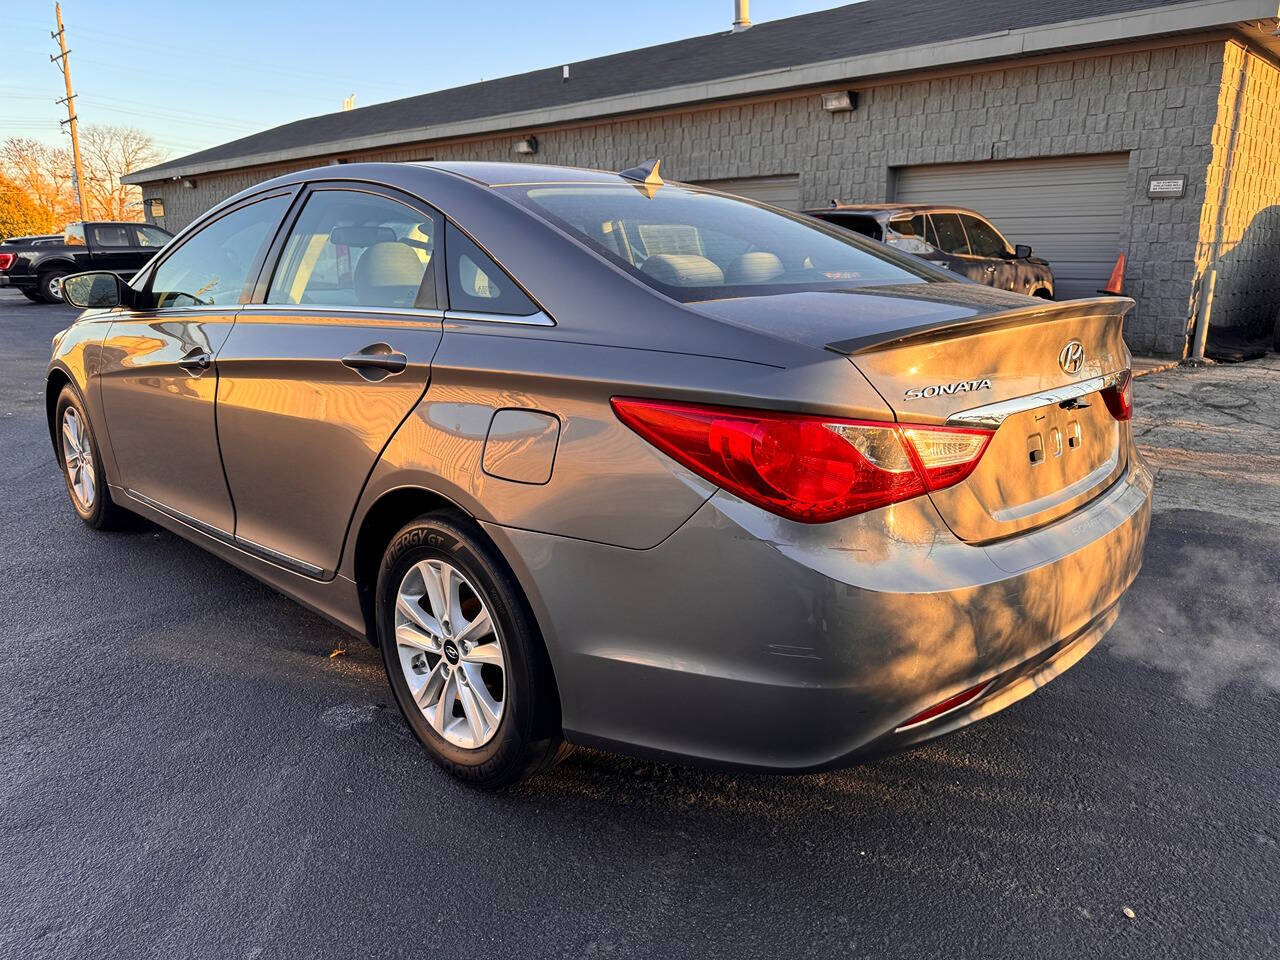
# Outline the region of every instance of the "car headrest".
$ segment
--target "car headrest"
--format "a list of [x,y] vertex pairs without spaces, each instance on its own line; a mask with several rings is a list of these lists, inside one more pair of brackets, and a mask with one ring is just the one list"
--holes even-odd
[[412,306],[424,274],[424,264],[412,247],[393,241],[376,243],[368,247],[360,257],[355,272],[354,283],[361,305],[378,306]]
[[721,269],[712,261],[705,257],[691,254],[660,254],[649,257],[643,264],[641,270],[661,283],[676,286],[714,286],[724,283],[724,275]]
[[385,226],[340,226],[333,228],[329,236],[330,242],[335,245],[362,248],[367,248],[379,243],[396,241],[397,237],[393,229]]
[[765,283],[783,274],[785,269],[780,259],[773,253],[759,251],[745,253],[731,263],[725,273],[725,280],[731,284]]

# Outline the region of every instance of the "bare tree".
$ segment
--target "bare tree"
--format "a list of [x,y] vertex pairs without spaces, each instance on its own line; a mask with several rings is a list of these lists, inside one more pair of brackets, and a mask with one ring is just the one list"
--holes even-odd
[[10,138],[0,143],[0,172],[15,185],[60,229],[65,223],[78,217],[73,190],[73,164],[69,151],[29,138]]
[[86,124],[80,128],[80,141],[86,184],[82,185],[86,205],[92,217],[108,220],[143,220],[140,187],[120,183],[120,177],[160,162],[165,157],[149,135],[136,128],[94,124]]

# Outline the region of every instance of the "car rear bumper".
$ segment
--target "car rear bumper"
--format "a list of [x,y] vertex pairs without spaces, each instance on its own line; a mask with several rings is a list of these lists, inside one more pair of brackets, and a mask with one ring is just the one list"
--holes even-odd
[[[833,767],[948,732],[1013,703],[1067,668],[1094,646],[1115,619],[1119,601],[1140,568],[1151,511],[1151,475],[1131,442],[1127,471],[1112,487],[1085,507],[1053,524],[991,545],[973,546],[957,540],[925,497],[836,523],[811,526],[782,520],[720,491],[662,545],[639,551],[502,528],[489,528],[525,585],[545,634],[559,686],[565,731],[574,742],[764,770],[801,771]],[[930,722],[899,731],[908,719],[951,696],[985,682],[981,696]]]

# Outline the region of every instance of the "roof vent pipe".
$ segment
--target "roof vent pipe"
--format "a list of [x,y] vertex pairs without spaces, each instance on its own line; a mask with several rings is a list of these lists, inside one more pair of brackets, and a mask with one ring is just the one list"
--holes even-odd
[[568,64],[562,66],[562,82],[568,81],[570,77],[570,68]]
[[749,0],[735,0],[735,17],[732,28],[733,32],[740,32],[749,29],[752,25],[749,15]]

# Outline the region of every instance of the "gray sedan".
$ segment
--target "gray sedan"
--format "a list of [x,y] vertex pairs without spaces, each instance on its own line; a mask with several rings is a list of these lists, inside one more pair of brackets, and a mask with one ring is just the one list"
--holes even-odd
[[1106,631],[1140,565],[1151,509],[1151,476],[1133,444],[1124,298],[1051,303],[974,284],[829,225],[709,190],[663,182],[655,163],[616,174],[535,164],[350,164],[291,174],[234,196],[195,221],[128,284],[105,272],[66,279],[66,299],[88,310],[55,340],[46,393],[50,431],[74,510],[98,530],[143,516],[197,543],[380,647],[393,693],[409,725],[440,766],[477,785],[500,787],[553,761],[568,743],[774,771],[804,771],[843,765],[956,729],[1020,699],[1082,657]]

